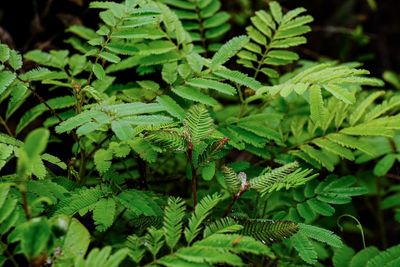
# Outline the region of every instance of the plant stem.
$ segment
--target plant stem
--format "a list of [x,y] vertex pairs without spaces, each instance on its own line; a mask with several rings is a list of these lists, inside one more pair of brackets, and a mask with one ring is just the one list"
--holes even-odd
[[238,193],[233,196],[232,200],[229,205],[228,205],[224,211],[223,217],[226,217],[231,211],[234,205],[239,198],[246,192],[250,185],[247,181],[241,186],[241,187]]
[[30,220],[31,218],[31,214],[30,212],[28,203],[27,198],[27,194],[26,185],[22,185],[20,188],[22,203],[23,209],[27,220]]
[[14,135],[4,119],[3,120],[2,116],[0,116],[0,122],[4,127],[7,132],[10,136],[14,137]]
[[191,142],[189,142],[187,152],[190,165],[191,166],[192,180],[191,184],[193,201],[193,207],[195,208],[197,204],[197,172],[193,162],[193,143]]

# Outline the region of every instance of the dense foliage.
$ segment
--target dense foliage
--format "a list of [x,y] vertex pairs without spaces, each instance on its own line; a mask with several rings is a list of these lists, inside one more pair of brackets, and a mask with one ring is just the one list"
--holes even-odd
[[[127,0],[122,3],[93,1],[89,7],[98,10],[102,22],[97,29],[76,25],[69,28],[68,50],[32,50],[22,56],[4,44],[0,44],[0,122],[4,130],[0,135],[0,265],[9,266],[240,266],[350,266],[387,267],[400,265],[400,244],[372,244],[368,242],[368,233],[378,227],[381,235],[386,235],[383,223],[366,230],[358,216],[357,201],[378,198],[377,218],[381,220],[384,209],[392,211],[396,220],[400,220],[400,188],[391,184],[387,177],[400,177],[389,172],[399,158],[400,96],[395,89],[384,89],[384,81],[373,77],[356,62],[342,63],[324,60],[316,62],[301,60],[296,48],[304,44],[313,19],[303,7],[287,11],[277,2],[269,2],[269,9],[255,11],[242,35],[230,38],[230,14],[222,10],[220,0]],[[388,72],[386,78],[396,87],[397,77]],[[23,67],[23,62],[35,63],[36,67],[29,69]],[[18,121],[15,127],[10,126],[10,121]],[[349,243],[348,235],[356,235]]]

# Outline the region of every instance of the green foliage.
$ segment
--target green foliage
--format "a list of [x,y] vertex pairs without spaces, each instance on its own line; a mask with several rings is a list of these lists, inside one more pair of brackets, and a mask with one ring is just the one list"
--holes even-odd
[[209,51],[215,51],[220,45],[216,40],[225,34],[230,29],[230,25],[228,22],[231,16],[226,12],[221,10],[221,2],[218,0],[196,1],[166,0],[160,0],[164,3],[171,7],[182,22],[184,28],[190,35],[195,44],[195,52],[206,53]]
[[[275,1],[269,1],[268,10],[254,11],[244,33],[228,32],[231,27],[230,15],[219,0],[128,0],[124,1],[91,1],[89,6],[99,14],[99,27],[95,30],[82,25],[73,25],[67,31],[66,49],[60,50],[32,50],[23,55],[0,43],[0,265],[63,266],[275,266],[399,266],[399,246],[391,240],[384,252],[372,246],[357,252],[341,242],[353,228],[346,224],[340,238],[334,225],[345,215],[363,218],[358,212],[371,212],[380,223],[381,243],[386,246],[385,230],[391,235],[398,232],[385,229],[384,221],[395,223],[389,216],[400,222],[400,188],[395,185],[397,163],[400,159],[400,96],[397,90],[376,88],[384,85],[381,80],[369,77],[369,71],[358,68],[361,64],[300,60],[304,51],[295,47],[306,43],[305,34],[311,30],[309,24],[313,19],[303,7],[290,10]],[[383,79],[398,90],[398,78],[394,72],[386,72]],[[367,224],[366,238],[371,242],[376,229]],[[351,200],[362,195],[365,202]]]
[[301,185],[305,183],[309,180],[315,177],[315,175],[307,177],[311,172],[311,170],[302,170],[298,168],[299,166],[297,162],[292,162],[294,163],[287,164],[279,168],[274,169],[267,173],[260,176],[254,178],[250,180],[250,188],[260,192],[262,194],[268,193],[279,190],[282,188],[288,189],[292,187],[296,187]]
[[302,36],[311,30],[307,24],[313,21],[312,17],[308,15],[300,15],[306,11],[304,8],[297,8],[284,14],[280,5],[278,2],[271,2],[269,13],[263,10],[257,11],[251,19],[252,25],[246,28],[247,34],[251,40],[238,55],[238,63],[254,71],[256,76],[261,73],[271,78],[277,78],[279,75],[277,71],[272,68],[266,66],[277,66],[289,64],[299,59],[299,55],[294,52],[283,49],[300,45],[306,43],[306,38]]

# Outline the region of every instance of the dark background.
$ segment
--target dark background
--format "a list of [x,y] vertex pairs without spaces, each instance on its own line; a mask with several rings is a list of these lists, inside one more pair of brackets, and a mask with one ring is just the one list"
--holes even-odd
[[[376,1],[377,7],[373,7],[374,0],[285,0],[280,2],[285,9],[290,9],[301,6],[305,7],[316,20],[312,23],[313,32],[308,35],[309,43],[299,49],[303,57],[315,60],[323,57],[345,61],[361,61],[375,76],[381,76],[382,71],[390,69],[400,73],[400,55],[399,51],[400,43],[400,0],[386,0]],[[0,0],[0,40],[7,43],[22,52],[35,48],[47,50],[54,48],[64,48],[68,47],[61,41],[69,35],[64,31],[69,25],[78,23],[88,26],[96,27],[98,21],[96,12],[88,9],[89,0]],[[222,0],[224,9],[236,15],[232,19],[233,29],[232,36],[244,33],[243,22],[256,10],[267,7],[268,0]]]

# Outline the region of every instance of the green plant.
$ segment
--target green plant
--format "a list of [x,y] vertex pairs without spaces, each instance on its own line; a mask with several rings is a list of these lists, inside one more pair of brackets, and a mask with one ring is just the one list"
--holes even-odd
[[[355,213],[352,198],[364,195],[386,196],[388,192],[372,191],[379,184],[374,180],[365,181],[355,167],[382,176],[387,174],[398,157],[395,144],[400,126],[400,97],[396,91],[378,89],[384,82],[371,76],[356,63],[316,62],[300,60],[299,53],[289,50],[305,43],[311,17],[303,7],[284,12],[278,2],[270,2],[269,9],[255,12],[245,34],[226,40],[224,34],[230,30],[229,14],[223,11],[219,0],[180,1],[127,0],[122,3],[92,1],[90,7],[99,10],[100,24],[98,30],[76,25],[69,28],[68,50],[31,51],[23,55],[23,59],[36,63],[37,67],[27,71],[22,67],[22,55],[4,45],[0,44],[0,105],[6,107],[0,114],[0,122],[4,130],[0,135],[0,233],[1,237],[0,264],[42,266],[46,264],[57,266],[206,266],[219,265],[288,266],[315,265],[354,266],[372,256],[363,250],[358,253],[344,245],[333,223],[343,214]],[[373,251],[375,256],[369,266],[396,264],[397,246],[383,252]],[[398,207],[398,192],[384,200],[382,209]],[[56,97],[46,98],[48,92],[55,93]],[[390,146],[376,146],[378,141]]]

